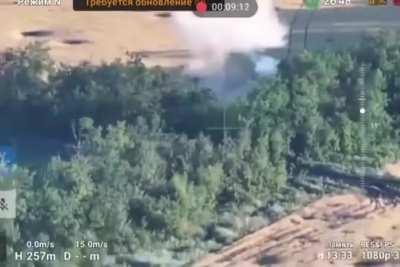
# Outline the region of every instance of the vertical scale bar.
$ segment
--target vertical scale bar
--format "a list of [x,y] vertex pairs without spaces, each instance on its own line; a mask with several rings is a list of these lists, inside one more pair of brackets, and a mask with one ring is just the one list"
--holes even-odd
[[325,178],[326,177],[322,176],[320,178],[320,184],[322,191],[322,195],[324,198],[325,194]]
[[225,153],[225,149],[227,141],[227,137],[226,120],[226,107],[224,104],[223,111],[223,139],[224,151],[224,155]]
[[360,87],[359,103],[360,123],[360,153],[361,163],[360,161],[362,171],[360,183],[362,190],[365,190],[365,185],[366,163],[366,153],[367,149],[366,134],[367,129],[366,120],[366,104],[365,71],[365,64],[361,64],[360,69],[359,85]]

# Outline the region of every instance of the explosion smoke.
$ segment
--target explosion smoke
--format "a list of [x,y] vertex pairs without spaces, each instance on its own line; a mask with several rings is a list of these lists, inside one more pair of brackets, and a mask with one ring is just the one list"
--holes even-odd
[[273,1],[269,0],[258,0],[258,11],[254,16],[247,18],[201,18],[196,16],[190,12],[174,12],[173,19],[184,39],[187,43],[194,57],[188,67],[189,72],[196,73],[208,73],[218,71],[223,67],[225,60],[230,53],[237,52],[246,53],[267,48],[280,47],[285,45],[285,37],[287,30],[285,26],[280,23],[279,19],[274,7]]

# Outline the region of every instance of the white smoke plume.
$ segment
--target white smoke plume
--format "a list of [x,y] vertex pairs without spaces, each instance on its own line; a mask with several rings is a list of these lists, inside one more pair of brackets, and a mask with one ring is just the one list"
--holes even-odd
[[285,36],[288,29],[280,23],[272,0],[258,0],[258,11],[254,16],[246,18],[210,18],[198,17],[190,12],[174,12],[173,17],[174,21],[188,46],[194,56],[188,67],[190,72],[199,73],[204,73],[216,71],[222,67],[227,56],[233,52],[244,52],[244,53],[267,48],[280,47],[285,45]]
[[255,63],[255,72],[260,75],[263,76],[269,76],[274,75],[277,71],[279,60],[269,56],[261,56],[255,55],[254,57],[253,55],[253,60]]

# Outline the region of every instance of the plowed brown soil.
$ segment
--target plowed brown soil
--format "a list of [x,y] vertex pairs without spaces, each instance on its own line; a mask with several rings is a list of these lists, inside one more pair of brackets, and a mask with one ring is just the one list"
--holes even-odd
[[[308,206],[296,213],[284,218],[279,221],[241,239],[217,253],[209,255],[199,260],[194,266],[199,267],[235,267],[266,266],[299,267],[352,266],[364,260],[360,245],[362,241],[383,240],[393,243],[392,247],[386,247],[385,250],[393,250],[400,242],[400,208],[393,205],[386,204],[381,206],[379,201],[373,201],[362,196],[350,194],[325,197]],[[352,258],[348,260],[339,260],[329,259],[327,254],[331,241],[349,242],[355,246],[351,249]],[[388,260],[385,266],[400,266],[400,262],[394,263]]]

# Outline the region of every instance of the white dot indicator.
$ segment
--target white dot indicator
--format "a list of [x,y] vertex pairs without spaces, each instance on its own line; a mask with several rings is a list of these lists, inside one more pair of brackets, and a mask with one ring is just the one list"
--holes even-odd
[[365,114],[366,113],[366,109],[364,108],[360,108],[360,114]]

